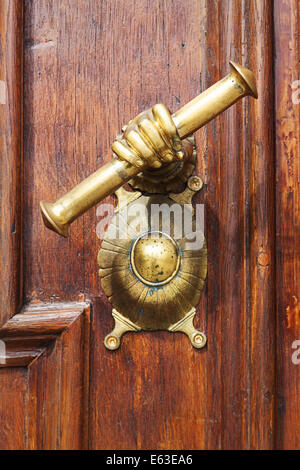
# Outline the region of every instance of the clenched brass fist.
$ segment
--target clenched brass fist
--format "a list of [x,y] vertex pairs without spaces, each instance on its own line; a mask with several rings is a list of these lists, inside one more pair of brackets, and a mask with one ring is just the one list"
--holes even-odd
[[184,152],[178,132],[171,115],[170,111],[162,104],[156,104],[156,105],[140,114],[122,128],[122,135],[117,137],[112,146],[112,150],[121,160],[125,160],[136,167],[140,168],[147,167],[157,168],[161,167],[163,163],[168,163],[174,160],[182,160],[184,157]]

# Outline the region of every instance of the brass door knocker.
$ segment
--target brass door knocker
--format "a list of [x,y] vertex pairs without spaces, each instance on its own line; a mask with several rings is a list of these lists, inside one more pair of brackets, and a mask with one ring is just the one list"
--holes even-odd
[[[172,115],[164,105],[158,104],[140,114],[125,126],[112,145],[114,159],[102,167],[54,203],[41,202],[41,209],[45,226],[67,238],[69,226],[76,218],[114,192],[118,198],[118,205],[114,217],[105,233],[98,257],[102,287],[113,306],[112,314],[115,320],[115,328],[106,337],[104,343],[108,349],[113,350],[119,348],[121,335],[128,331],[153,330],[181,331],[186,333],[195,348],[202,348],[206,343],[205,333],[194,329],[193,321],[204,284],[207,267],[207,253],[204,235],[193,213],[192,198],[202,187],[202,180],[193,174],[196,161],[196,152],[193,133],[241,98],[249,95],[257,99],[256,83],[252,72],[230,61],[231,70],[229,74]],[[128,182],[135,191],[128,191],[121,187]],[[166,230],[165,225],[167,218],[169,223]]]

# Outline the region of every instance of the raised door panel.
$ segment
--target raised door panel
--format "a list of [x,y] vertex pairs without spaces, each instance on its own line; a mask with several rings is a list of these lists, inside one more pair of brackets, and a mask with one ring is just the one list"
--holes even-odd
[[6,323],[0,330],[1,351],[0,364],[0,446],[1,450],[24,449],[38,450],[53,449],[88,449],[89,364],[90,308],[87,303],[73,303],[55,304],[37,304],[28,306]]

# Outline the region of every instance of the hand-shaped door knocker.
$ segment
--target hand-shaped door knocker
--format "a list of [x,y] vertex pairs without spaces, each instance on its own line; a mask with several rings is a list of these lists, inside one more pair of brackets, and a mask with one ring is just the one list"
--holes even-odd
[[[202,187],[202,180],[193,174],[196,161],[196,151],[193,133],[241,98],[249,95],[257,98],[255,79],[251,71],[230,61],[231,71],[227,76],[212,86],[172,115],[164,104],[158,104],[140,114],[125,126],[112,145],[113,159],[95,172],[54,203],[41,202],[41,209],[45,226],[67,238],[69,225],[78,217],[113,192],[118,198],[118,205],[113,218],[105,233],[98,257],[102,287],[112,304],[115,327],[104,339],[105,347],[112,350],[119,348],[121,336],[127,331],[155,330],[181,331],[187,334],[194,348],[202,348],[206,343],[205,334],[194,328],[193,321],[206,276],[207,266],[207,255],[205,238],[194,214],[192,198]],[[121,187],[128,182],[131,187],[131,192]]]

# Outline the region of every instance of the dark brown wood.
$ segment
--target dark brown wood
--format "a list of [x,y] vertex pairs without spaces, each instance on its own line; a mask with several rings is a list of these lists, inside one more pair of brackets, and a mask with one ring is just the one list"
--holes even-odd
[[[242,261],[244,250],[243,230],[244,226],[243,161],[239,156],[243,143],[242,136],[238,130],[238,123],[242,121],[241,105],[238,105],[207,126],[205,148],[207,149],[205,157],[207,178],[207,187],[205,197],[209,264],[207,284],[207,313],[208,337],[212,339],[208,344],[207,367],[207,402],[206,447],[211,448],[234,448],[247,446],[245,423],[245,415],[249,401],[245,394],[247,387],[245,371],[243,367],[247,338],[245,334],[245,292],[243,287],[245,276],[245,269]],[[226,75],[229,58],[241,63],[242,13],[235,2],[214,2],[214,7],[207,10],[207,26],[208,34],[206,47],[210,52],[201,68],[206,71],[204,88]],[[236,45],[232,54],[232,44]]]
[[0,326],[10,317],[20,309],[22,301],[22,179],[22,138],[23,100],[23,2],[16,0],[1,0],[0,5],[0,154],[1,158],[0,169],[0,268],[1,278],[0,301]]
[[0,449],[79,449],[88,447],[88,419],[87,407],[89,399],[89,304],[72,302],[68,304],[47,304],[29,305],[19,314],[14,316],[0,331],[0,340],[6,344],[6,358],[1,357],[0,380],[1,399],[0,404]]
[[276,0],[274,4],[275,34],[275,80],[276,126],[276,207],[277,279],[276,285],[277,299],[277,381],[276,446],[280,449],[300,449],[300,364],[292,363],[292,356],[296,351],[292,346],[295,341],[300,340],[300,245],[299,241],[300,227],[300,154],[299,140],[300,132],[300,102],[299,98],[300,80],[299,66],[300,56],[299,28],[300,22],[300,6],[297,0]]

